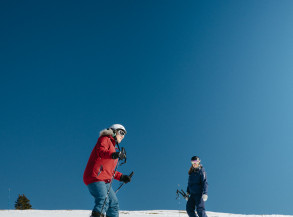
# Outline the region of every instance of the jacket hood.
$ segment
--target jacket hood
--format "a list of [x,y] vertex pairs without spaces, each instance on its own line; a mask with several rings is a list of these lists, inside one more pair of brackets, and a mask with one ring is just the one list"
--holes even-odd
[[114,133],[112,129],[105,129],[101,131],[100,132],[100,136],[113,136]]

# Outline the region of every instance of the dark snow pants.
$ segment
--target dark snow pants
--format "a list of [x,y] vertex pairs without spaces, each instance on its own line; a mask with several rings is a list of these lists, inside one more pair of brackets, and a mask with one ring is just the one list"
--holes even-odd
[[[205,210],[205,205],[201,194],[197,194],[195,195],[191,195],[188,200],[186,206],[186,210],[189,217],[196,217],[198,214],[198,217],[207,217]],[[195,214],[195,210],[196,208],[197,215]]]

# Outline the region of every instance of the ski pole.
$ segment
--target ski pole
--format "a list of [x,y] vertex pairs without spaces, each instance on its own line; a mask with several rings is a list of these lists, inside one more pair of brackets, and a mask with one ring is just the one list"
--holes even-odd
[[180,191],[177,189],[176,193],[177,195],[176,199],[178,199],[180,193],[182,195],[184,199],[188,200],[189,197],[188,196],[183,190],[183,189]]
[[[119,187],[115,192],[116,194],[122,187],[122,186],[126,184],[127,183],[122,183]],[[128,176],[131,178],[133,176],[134,172],[130,172],[132,173]]]

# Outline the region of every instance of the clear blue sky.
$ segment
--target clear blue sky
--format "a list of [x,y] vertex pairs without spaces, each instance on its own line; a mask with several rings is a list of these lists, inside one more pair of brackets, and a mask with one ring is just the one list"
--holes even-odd
[[[26,194],[34,209],[93,209],[93,200],[82,180],[82,175],[91,151],[97,140],[99,131],[115,123],[122,123],[129,131],[121,145],[127,149],[128,163],[120,168],[120,172],[129,173],[135,171],[134,180],[118,193],[121,210],[170,209],[184,209],[183,201],[178,205],[175,194],[177,187],[186,188],[191,156],[199,155],[208,174],[209,188],[209,198],[206,205],[208,211],[248,214],[292,214],[293,176],[292,170],[293,132],[293,0],[259,0],[237,1],[233,0],[183,1],[32,1],[13,1],[3,0],[0,4],[0,102],[0,170],[0,209],[8,209],[8,189],[11,189],[10,209],[19,194]],[[120,183],[115,182],[114,189]]]

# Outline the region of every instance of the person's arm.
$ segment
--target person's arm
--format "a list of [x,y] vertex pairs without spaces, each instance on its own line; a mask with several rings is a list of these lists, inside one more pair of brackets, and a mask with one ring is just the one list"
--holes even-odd
[[122,175],[123,174],[117,171],[116,172],[114,178],[115,179],[119,181],[120,181],[120,179]]
[[202,169],[201,180],[203,184],[203,195],[202,197],[205,202],[208,198],[208,186],[207,177],[206,173],[204,169]]
[[112,154],[109,150],[109,149],[111,142],[109,138],[107,137],[103,137],[100,139],[100,143],[98,147],[97,148],[98,155],[102,158],[106,159],[110,159],[112,158]]

